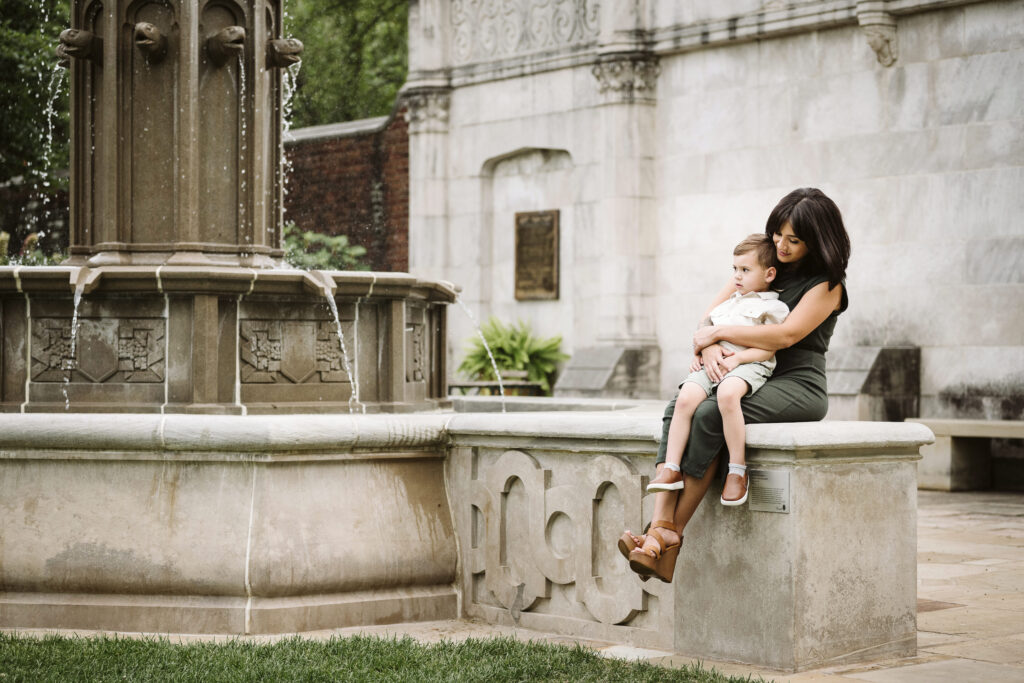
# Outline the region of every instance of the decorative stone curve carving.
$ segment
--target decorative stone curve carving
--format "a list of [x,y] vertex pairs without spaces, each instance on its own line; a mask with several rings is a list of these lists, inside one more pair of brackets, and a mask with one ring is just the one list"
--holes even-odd
[[[350,382],[344,367],[344,362],[336,327],[332,321],[318,321],[242,320],[239,325],[239,354],[241,366],[240,379],[242,383],[286,383],[301,384],[310,382],[329,383]],[[345,324],[346,346],[353,348],[352,329]]]
[[455,64],[461,64],[486,61],[544,50],[575,46],[592,42],[598,37],[600,26],[600,2],[596,0],[453,0],[451,7],[451,52]]
[[656,94],[656,82],[661,69],[656,56],[644,53],[604,56],[592,67],[592,72],[598,82],[598,90],[607,100],[627,103],[632,102],[653,102]]
[[865,34],[869,45],[875,53],[879,63],[886,67],[892,66],[898,58],[897,30],[895,17],[885,9],[886,2],[870,1],[868,2],[859,2],[857,6],[857,21]]
[[[601,456],[589,461],[581,479],[570,485],[550,487],[551,470],[544,469],[534,457],[522,451],[510,450],[502,454],[472,482],[470,519],[483,520],[473,524],[475,530],[469,557],[470,572],[482,576],[484,585],[498,603],[511,611],[514,619],[537,605],[538,600],[550,598],[550,584],[575,584],[574,595],[594,620],[606,624],[623,624],[646,609],[645,586],[628,572],[609,581],[598,575],[594,557],[602,553],[614,553],[618,562],[623,562],[610,542],[607,548],[594,548],[596,510],[612,486],[616,488],[623,504],[622,527],[640,528],[643,478],[627,460],[611,456]],[[572,547],[553,548],[549,538],[550,526],[562,515],[569,519]],[[511,510],[504,499],[516,482],[521,483],[526,495],[526,504]],[[517,537],[509,529],[514,526],[527,531],[525,537]]]
[[415,91],[408,93],[404,97],[406,103],[405,118],[408,124],[410,134],[429,132],[447,132],[448,127],[450,104],[450,91],[446,89],[434,89],[423,91]]
[[80,381],[99,383],[114,381],[133,383],[158,383],[163,381],[165,372],[165,321],[156,319],[80,319],[76,342],[72,350],[71,320],[63,318],[42,318],[32,320],[32,361],[31,380],[35,382]]

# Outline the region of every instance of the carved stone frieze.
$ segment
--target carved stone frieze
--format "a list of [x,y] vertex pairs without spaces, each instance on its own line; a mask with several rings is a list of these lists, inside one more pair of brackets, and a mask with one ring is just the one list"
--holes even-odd
[[414,91],[404,95],[406,105],[405,118],[408,124],[410,134],[430,132],[442,133],[447,132],[448,128],[450,101],[450,91],[446,89],[432,89],[420,91]]
[[641,516],[643,477],[627,459],[600,455],[579,471],[573,483],[551,487],[552,471],[543,467],[533,455],[511,449],[493,458],[488,452],[479,454],[468,505],[472,531],[467,566],[474,579],[473,602],[510,610],[517,621],[521,612],[529,612],[552,596],[554,585],[572,588],[561,592],[575,602],[574,615],[605,624],[626,624],[648,609],[645,591],[660,596],[663,586],[643,586],[629,571],[613,544],[596,542],[601,521],[617,535],[623,527],[635,527]]
[[593,66],[592,72],[597,80],[599,92],[605,96],[606,101],[627,103],[634,102],[653,102],[656,95],[656,85],[660,67],[656,56],[644,53],[625,54],[604,56]]
[[597,40],[600,28],[600,2],[596,0],[453,0],[451,7],[450,51],[455,65],[489,61],[524,54],[586,44]]
[[73,341],[71,330],[71,320],[66,318],[41,318],[33,320],[32,333],[32,361],[31,380],[35,382],[49,382],[62,381],[100,383],[112,381],[134,383],[159,383],[165,379],[165,321],[158,319],[100,319],[86,318],[78,320],[78,329]]
[[333,322],[320,321],[242,320],[239,327],[240,341],[239,350],[241,366],[240,380],[244,383],[326,383],[349,382],[348,376],[344,369],[344,361],[336,327]]

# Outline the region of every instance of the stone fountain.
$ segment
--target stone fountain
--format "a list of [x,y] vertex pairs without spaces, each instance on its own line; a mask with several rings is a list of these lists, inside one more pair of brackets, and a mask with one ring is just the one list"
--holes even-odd
[[[72,0],[72,28],[62,34],[58,54],[72,72],[71,258],[61,267],[0,267],[0,509],[0,625],[216,633],[298,631],[344,625],[454,616],[457,603],[452,523],[443,478],[444,452],[436,417],[375,415],[445,408],[445,305],[455,300],[455,287],[401,273],[303,272],[282,263],[282,70],[298,60],[302,43],[282,36],[282,7],[274,0]],[[399,529],[385,545],[364,543],[383,528]]]
[[306,272],[281,267],[281,200],[282,70],[299,59],[301,42],[281,37],[281,4],[270,0],[145,2],[76,0],[72,6],[73,27],[62,34],[58,53],[71,68],[71,256],[63,268],[0,269],[0,324],[4,331],[0,409],[5,412],[123,412],[200,413],[394,412],[436,408],[445,403],[445,307],[456,295],[451,285],[394,273]]

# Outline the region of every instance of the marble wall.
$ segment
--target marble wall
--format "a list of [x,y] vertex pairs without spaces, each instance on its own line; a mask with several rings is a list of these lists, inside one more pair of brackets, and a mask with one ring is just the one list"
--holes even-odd
[[[879,2],[668,2],[504,2],[492,17],[489,3],[419,0],[410,15],[410,74],[406,95],[424,98],[410,122],[410,270],[456,282],[476,315],[528,319],[540,335],[563,334],[568,351],[595,344],[654,345],[661,349],[660,394],[669,395],[688,363],[689,335],[713,294],[730,274],[732,245],[760,228],[777,200],[796,186],[819,186],[835,199],[844,213],[854,250],[847,281],[852,303],[837,329],[834,346],[912,345],[921,347],[921,414],[1020,419],[1024,412],[1024,222],[1024,115],[1024,2],[937,2],[922,0]],[[557,301],[518,303],[513,299],[510,244],[514,211],[560,209],[562,294]],[[471,323],[451,317],[449,352],[456,366]],[[464,46],[467,22],[476,21],[473,45]]]

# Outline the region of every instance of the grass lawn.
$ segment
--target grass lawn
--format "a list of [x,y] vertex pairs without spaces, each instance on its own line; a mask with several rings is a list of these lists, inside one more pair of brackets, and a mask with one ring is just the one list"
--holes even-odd
[[362,636],[316,641],[295,637],[268,645],[239,640],[219,643],[174,644],[162,639],[27,637],[0,633],[0,683],[27,681],[125,681],[148,680],[199,681],[467,681],[640,681],[680,681],[700,683],[719,683],[747,681],[697,667],[670,669],[648,664],[602,658],[584,647],[522,642],[504,638],[421,644],[411,638],[395,639]]

